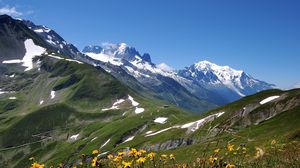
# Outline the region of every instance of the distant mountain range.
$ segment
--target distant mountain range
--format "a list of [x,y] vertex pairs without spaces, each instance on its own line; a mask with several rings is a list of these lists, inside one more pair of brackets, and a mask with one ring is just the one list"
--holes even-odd
[[88,55],[91,59],[119,66],[129,74],[136,78],[137,80],[146,85],[153,85],[156,81],[158,75],[164,77],[171,78],[197,97],[203,99],[205,99],[216,104],[221,105],[234,101],[244,96],[253,94],[260,91],[270,89],[275,87],[275,85],[266,83],[266,82],[258,80],[252,77],[245,72],[236,70],[228,66],[220,66],[208,61],[201,61],[183,69],[179,70],[174,70],[166,64],[155,65],[151,60],[150,55],[146,53],[142,55],[133,47],[128,46],[124,43],[118,44],[108,44],[100,46],[94,45],[87,46],[81,51],[85,54]]

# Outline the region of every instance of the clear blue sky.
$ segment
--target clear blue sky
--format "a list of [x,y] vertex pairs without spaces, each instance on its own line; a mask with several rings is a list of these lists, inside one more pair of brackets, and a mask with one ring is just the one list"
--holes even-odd
[[19,12],[20,17],[32,20],[37,24],[44,24],[54,29],[69,42],[73,43],[80,49],[89,44],[99,44],[103,42],[124,42],[135,47],[142,52],[150,52],[154,63],[164,62],[177,69],[182,68],[198,61],[206,59],[221,65],[228,65],[234,68],[243,70],[255,77],[285,88],[300,83],[300,0],[294,0],[167,0],[60,0],[0,0],[0,8],[10,8],[15,7],[16,12]]

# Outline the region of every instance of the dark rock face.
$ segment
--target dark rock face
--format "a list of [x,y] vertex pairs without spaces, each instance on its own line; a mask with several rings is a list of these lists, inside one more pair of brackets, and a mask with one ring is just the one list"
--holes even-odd
[[0,63],[5,60],[18,59],[22,59],[26,52],[24,42],[30,35],[29,30],[28,31],[27,29],[28,33],[24,32],[23,29],[27,30],[26,29],[26,26],[21,23],[21,21],[15,20],[13,19],[9,16],[5,15],[1,15],[0,18]]
[[189,137],[191,138],[182,138],[171,140],[165,141],[167,142],[158,143],[150,145],[146,145],[143,147],[141,148],[145,148],[148,151],[163,151],[168,150],[175,149],[179,147],[188,146],[197,143],[197,140],[195,138]]

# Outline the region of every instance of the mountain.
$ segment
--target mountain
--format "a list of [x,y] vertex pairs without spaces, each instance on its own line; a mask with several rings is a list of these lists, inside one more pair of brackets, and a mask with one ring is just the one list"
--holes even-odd
[[[205,60],[206,61],[201,61],[183,69],[178,71],[178,75],[185,78],[190,80],[194,83],[203,87],[218,94],[226,100],[225,104],[226,103],[231,102],[247,95],[251,95],[260,91],[271,89],[275,87],[275,85],[267,83],[263,81],[258,80],[252,77],[243,71],[234,69],[228,66],[220,66]],[[191,85],[189,89],[193,90],[193,85]],[[197,95],[194,90],[191,92]]]
[[[166,91],[170,93],[167,86],[158,84],[162,81],[169,85],[176,85],[176,87],[181,88],[201,99],[203,99],[216,104],[221,105],[237,100],[244,96],[253,94],[263,90],[271,89],[276,86],[256,79],[242,71],[238,71],[233,69],[228,66],[220,66],[208,61],[202,61],[194,64],[184,69],[176,71],[165,64],[161,64],[157,65],[151,62],[150,54],[144,54],[143,56],[134,48],[123,43],[118,44],[107,44],[103,46],[86,46],[82,52],[87,55],[92,59],[108,64],[112,64],[120,67],[143,84],[156,92]],[[162,97],[172,102],[172,99],[168,98],[168,94]],[[111,69],[104,68],[111,72]],[[94,49],[98,47],[98,51]]]
[[[130,84],[127,82],[130,77],[125,78],[123,72],[122,74],[118,73],[120,69],[126,72],[125,76],[131,76],[144,86],[154,93],[158,98],[165,100],[174,104],[178,106],[192,111],[197,113],[205,111],[212,108],[216,107],[214,104],[207,101],[192,94],[184,87],[178,82],[185,79],[177,75],[175,71],[168,71],[162,68],[157,66],[151,62],[151,56],[147,53],[141,54],[133,47],[131,47],[124,43],[116,44],[107,43],[102,46],[97,46],[97,45],[85,47],[82,52],[87,56],[85,61],[95,65],[100,66],[108,72],[112,74],[117,78],[122,80],[125,84]],[[133,90],[137,88],[132,87]]]

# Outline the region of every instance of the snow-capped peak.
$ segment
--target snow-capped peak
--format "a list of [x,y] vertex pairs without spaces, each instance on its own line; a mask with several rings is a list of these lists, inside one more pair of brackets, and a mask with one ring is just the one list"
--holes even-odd
[[223,74],[221,73],[225,74],[226,72],[226,76],[239,76],[244,72],[241,70],[236,70],[228,66],[220,66],[214,63],[210,62],[206,60],[202,61],[201,61],[195,64],[195,68],[202,71],[206,71],[211,70],[218,73]]

